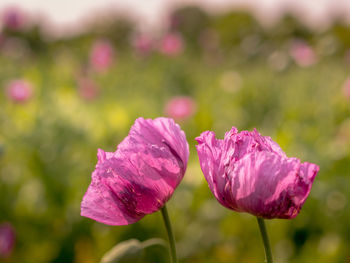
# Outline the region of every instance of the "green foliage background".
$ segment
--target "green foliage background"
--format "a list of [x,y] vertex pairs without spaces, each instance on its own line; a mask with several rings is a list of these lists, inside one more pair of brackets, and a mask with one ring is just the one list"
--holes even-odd
[[[349,192],[350,178],[350,105],[341,87],[349,75],[349,65],[345,58],[350,41],[350,28],[339,22],[325,32],[313,33],[289,15],[271,29],[262,28],[249,14],[236,12],[213,17],[196,8],[185,8],[174,13],[177,22],[172,24],[169,30],[181,32],[187,46],[182,56],[166,57],[155,52],[144,58],[136,56],[128,40],[133,30],[132,24],[119,18],[112,24],[94,25],[89,33],[72,38],[47,42],[36,28],[20,32],[4,31],[5,36],[20,42],[20,46],[12,53],[0,48],[0,220],[11,222],[16,229],[17,239],[14,253],[3,262],[54,263],[63,262],[96,263],[116,243],[132,238],[143,240],[155,237],[167,238],[159,212],[149,215],[135,225],[115,227],[106,226],[80,216],[80,203],[90,181],[90,175],[96,163],[97,148],[114,151],[137,117],[153,118],[164,115],[164,106],[169,99],[177,95],[191,96],[197,102],[197,111],[193,117],[180,123],[190,144],[190,159],[186,176],[167,205],[172,220],[181,261],[190,263],[263,262],[263,250],[255,218],[247,214],[240,214],[221,207],[213,197],[201,173],[195,148],[195,137],[205,130],[214,130],[219,138],[234,125],[240,130],[257,128],[263,135],[270,136],[279,143],[288,155],[319,164],[320,170],[310,195],[299,216],[293,220],[267,220],[275,262],[350,262],[350,228]],[[110,39],[116,49],[116,63],[106,73],[89,75],[100,87],[100,95],[94,101],[87,101],[78,96],[76,77],[88,62],[90,49],[94,41],[102,37]],[[306,68],[298,67],[288,55],[288,48],[292,40],[297,38],[308,42],[318,54],[318,63]],[[5,95],[6,82],[18,78],[25,78],[33,84],[34,96],[27,104],[12,103]],[[167,262],[167,255],[161,248],[148,249],[143,262]],[[281,69],[274,66],[272,55],[277,52],[286,60]],[[203,39],[203,34],[208,32],[212,39]]]

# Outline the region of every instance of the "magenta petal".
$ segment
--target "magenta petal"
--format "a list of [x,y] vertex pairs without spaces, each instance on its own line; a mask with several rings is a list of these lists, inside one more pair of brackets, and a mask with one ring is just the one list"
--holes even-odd
[[310,167],[310,175],[305,176],[303,171],[305,164],[300,164],[299,160],[295,158],[285,158],[273,153],[264,151],[250,154],[238,161],[233,172],[233,179],[231,182],[231,191],[232,199],[237,201],[231,208],[237,211],[246,212],[265,218],[293,218],[298,214],[310,191],[313,179],[318,170],[317,166]]
[[92,181],[85,195],[81,204],[81,215],[95,220],[102,223],[110,225],[125,225],[130,224],[136,222],[142,218],[144,214],[137,215],[128,213],[127,209],[123,203],[119,201],[119,197],[115,193],[104,181],[101,177],[97,176],[93,176]]
[[312,185],[313,182],[319,170],[318,166],[312,163],[311,163],[306,162],[301,164],[299,174],[299,178],[298,183],[295,190],[296,197],[294,198],[299,198],[301,199],[297,201],[302,204],[305,202],[308,195],[311,189]]
[[223,144],[223,140],[216,140],[214,132],[206,131],[196,138],[198,145],[196,146],[200,163],[201,168],[206,179],[212,192],[219,202],[225,205],[223,198],[223,194],[224,186],[226,181],[225,176],[221,162]]
[[81,210],[82,215],[110,225],[120,225],[133,223],[139,220],[144,216],[160,209],[170,198],[183,177],[186,169],[189,153],[188,144],[184,133],[172,119],[160,118],[154,120],[139,118],[135,122],[128,135],[119,145],[115,153],[109,153],[98,149],[98,162],[92,176],[92,182],[83,199]]
[[255,129],[253,132],[245,131],[238,133],[236,128],[234,126],[229,133],[225,133],[224,144],[224,157],[223,161],[227,166],[230,162],[238,160],[247,154],[257,151],[266,151],[273,152],[281,156],[286,156],[280,147],[274,142],[273,142],[271,138],[266,136],[261,136]]
[[138,118],[133,126],[130,131],[129,136],[117,147],[122,151],[126,149],[128,152],[130,144],[136,144],[140,146],[148,145],[151,150],[153,145],[157,145],[161,147],[167,147],[170,152],[184,164],[185,164],[184,168],[186,169],[188,159],[189,155],[189,147],[186,138],[185,133],[181,130],[179,125],[175,123],[173,119],[167,118],[156,118],[155,120],[149,119]]

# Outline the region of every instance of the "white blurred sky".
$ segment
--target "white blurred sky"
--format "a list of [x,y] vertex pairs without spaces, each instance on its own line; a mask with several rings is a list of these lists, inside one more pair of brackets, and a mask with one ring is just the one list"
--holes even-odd
[[262,22],[268,23],[278,18],[281,12],[286,9],[292,10],[300,15],[307,24],[317,28],[328,24],[334,15],[342,15],[350,18],[350,0],[0,0],[0,10],[9,6],[18,6],[34,15],[38,15],[45,17],[47,25],[53,26],[56,30],[63,32],[78,30],[85,20],[92,16],[111,10],[118,10],[131,13],[139,22],[144,29],[161,27],[162,22],[170,8],[185,3],[198,3],[209,11],[216,12],[222,12],[226,11],[232,7],[240,7],[252,9],[253,11]]

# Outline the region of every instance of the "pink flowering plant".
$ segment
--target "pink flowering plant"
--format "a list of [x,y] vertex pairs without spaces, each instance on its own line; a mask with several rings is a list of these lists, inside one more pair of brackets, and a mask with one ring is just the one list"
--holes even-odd
[[170,99],[165,106],[165,110],[164,110],[166,115],[177,120],[186,120],[193,116],[196,110],[196,102],[191,97],[187,96],[177,96]]
[[1,20],[2,23],[6,30],[7,29],[13,30],[15,31],[21,29],[25,24],[27,22],[26,19],[24,12],[19,8],[15,6],[11,6],[3,10],[2,14],[0,14],[2,19]]
[[167,33],[161,40],[159,46],[159,52],[164,55],[171,57],[175,57],[179,55],[183,52],[184,48],[184,43],[182,38],[180,34],[176,33]]
[[111,67],[114,62],[114,59],[115,51],[112,44],[107,40],[97,40],[93,45],[90,54],[90,64],[91,68],[98,72],[105,72]]
[[130,130],[129,134],[118,146],[116,152],[106,152],[100,149],[98,151],[98,160],[95,170],[92,174],[92,181],[81,203],[81,215],[109,225],[125,225],[135,223],[148,214],[161,210],[169,236],[172,262],[177,262],[174,240],[165,204],[171,197],[174,191],[181,181],[185,173],[189,155],[189,147],[184,133],[172,119],[166,118],[148,119],[138,118]]
[[263,219],[271,219],[276,218],[291,219],[297,216],[310,192],[315,177],[319,170],[319,166],[306,162],[302,163],[298,158],[288,158],[279,146],[269,137],[262,136],[255,130],[251,132],[247,131],[239,132],[234,126],[225,136],[223,140],[216,139],[214,132],[208,131],[204,132],[196,139],[198,143],[197,148],[201,168],[212,192],[217,200],[225,207],[235,211],[249,213],[257,217],[264,243],[267,262],[272,262],[272,256],[265,226]]
[[[81,204],[81,215],[108,225],[126,225],[135,223],[147,215],[161,210],[167,231],[170,245],[170,258],[172,263],[177,262],[175,243],[167,210],[166,205],[185,174],[189,155],[189,148],[185,134],[172,118],[161,118],[153,119],[138,118],[130,130],[129,134],[118,146],[115,152],[108,152],[98,149],[96,167],[92,175],[91,183],[86,192]],[[316,164],[306,162],[302,163],[298,158],[289,158],[278,145],[270,137],[262,136],[257,130],[240,132],[233,126],[223,140],[216,139],[214,132],[206,131],[196,138],[198,143],[197,148],[200,166],[212,192],[221,205],[237,212],[249,213],[257,217],[258,223],[265,248],[266,262],[272,262],[272,255],[264,220],[273,218],[292,219],[298,215],[310,192],[314,180],[319,170]],[[125,247],[134,246],[143,247],[139,241],[130,240],[121,244],[122,248],[117,246],[104,257],[115,258],[116,251],[125,250]],[[146,241],[147,244],[156,244],[152,241]]]
[[25,103],[30,100],[33,90],[32,86],[28,81],[21,79],[11,80],[7,85],[6,90],[7,95],[9,99],[16,103]]
[[317,61],[317,57],[315,52],[313,48],[303,41],[297,40],[292,43],[292,44],[289,51],[290,55],[297,65],[301,67],[308,67],[316,63]]
[[[189,153],[189,149],[185,134],[173,120],[169,118],[146,119],[137,118],[128,135],[118,146],[115,152],[106,152],[98,149],[98,160],[95,170],[92,174],[92,181],[81,203],[81,215],[109,225],[128,225],[138,221],[148,214],[161,210],[169,238],[171,263],[177,262],[175,243],[171,228],[169,217],[165,206],[185,174]],[[214,132],[206,131],[196,138],[200,166],[212,192],[217,200],[225,207],[238,212],[245,212],[256,216],[263,240],[267,262],[272,262],[272,255],[264,220],[273,218],[292,219],[298,215],[310,192],[315,177],[320,169],[316,164],[306,162],[302,163],[298,158],[288,158],[281,148],[271,138],[260,135],[256,130],[239,132],[234,126],[225,136],[223,140],[216,139]],[[140,246],[138,241],[127,241],[128,246]],[[106,257],[113,257],[115,253],[111,250]],[[118,246],[117,251],[122,250]]]

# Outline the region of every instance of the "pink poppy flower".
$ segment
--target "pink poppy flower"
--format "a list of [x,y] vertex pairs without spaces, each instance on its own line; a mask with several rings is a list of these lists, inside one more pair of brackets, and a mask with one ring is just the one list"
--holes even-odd
[[9,83],[7,87],[7,94],[9,98],[15,102],[19,103],[23,103],[28,101],[31,98],[32,94],[32,85],[28,82],[24,80],[18,79],[19,80],[14,80]]
[[78,92],[81,98],[82,98],[86,100],[91,100],[95,99],[98,95],[99,94],[99,90],[97,86],[94,81],[86,77],[81,77],[77,79],[78,85]]
[[105,40],[99,40],[93,45],[90,56],[90,63],[91,65],[95,70],[100,72],[105,71],[109,68],[110,68],[113,63],[114,59],[114,49],[110,42],[109,42]]
[[317,62],[317,58],[313,48],[306,43],[302,41],[295,41],[292,45],[290,49],[290,54],[291,56],[297,64],[301,67],[307,67],[312,65]]
[[0,257],[6,257],[10,255],[14,247],[15,243],[15,232],[11,224],[7,223],[4,223],[0,224]]
[[253,132],[245,131],[238,133],[237,129],[233,127],[230,132],[226,132],[224,140],[219,140],[215,138],[215,133],[208,131],[202,133],[201,136],[196,138],[198,143],[197,148],[201,168],[212,192],[218,201],[224,206],[238,212],[246,212],[256,216],[269,219],[276,218],[281,218],[290,219],[296,217],[310,192],[314,178],[319,170],[317,165],[310,163],[301,163],[299,159],[295,158],[288,158],[279,146],[269,137],[261,136],[255,129]]
[[92,174],[92,181],[81,203],[81,215],[109,225],[124,225],[137,222],[146,215],[157,211],[162,208],[170,198],[183,177],[186,169],[189,153],[189,147],[184,133],[172,119],[166,118],[148,119],[138,118],[132,126],[128,136],[119,144],[115,152],[105,152],[99,148],[98,153],[98,161],[95,170]]
[[17,30],[21,28],[22,28],[25,23],[25,17],[23,11],[16,7],[10,7],[6,9],[5,9],[2,15],[2,21],[5,28],[8,28],[12,30]]
[[176,56],[182,53],[182,52],[184,48],[184,44],[182,38],[179,34],[172,33],[168,33],[170,34],[165,35],[161,41],[160,45],[159,50],[162,54],[170,56]]
[[196,104],[194,100],[190,97],[182,96],[178,96],[180,97],[175,97],[168,101],[165,108],[165,114],[170,117],[175,119],[182,120],[188,119],[190,117],[195,113],[196,109]]
[[132,40],[132,45],[137,53],[138,54],[142,56],[146,56],[151,52],[154,47],[154,44],[152,38],[145,34],[135,36]]

